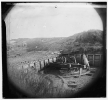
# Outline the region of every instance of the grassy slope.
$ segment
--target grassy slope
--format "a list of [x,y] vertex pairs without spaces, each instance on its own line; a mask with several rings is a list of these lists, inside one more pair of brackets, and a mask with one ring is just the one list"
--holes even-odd
[[[95,45],[95,43],[97,43],[96,47],[98,45],[102,45],[102,31],[98,30],[89,30],[89,31],[78,33],[72,36],[63,38],[62,37],[58,38],[42,38],[26,39],[17,39],[15,40],[14,38],[14,41],[18,42],[16,43],[21,45],[21,43],[26,42],[27,44],[27,51],[35,51],[33,50],[40,51],[45,51],[49,50],[52,51],[61,50],[61,49],[63,50],[68,49],[72,49],[74,47],[75,49],[77,44],[80,45],[89,43],[87,44],[90,45]],[[37,45],[37,49],[36,47]]]

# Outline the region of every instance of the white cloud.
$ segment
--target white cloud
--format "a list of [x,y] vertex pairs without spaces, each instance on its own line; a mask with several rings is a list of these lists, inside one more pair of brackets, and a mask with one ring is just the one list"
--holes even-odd
[[[58,3],[59,4],[53,3],[49,4],[43,3],[37,4],[37,3],[35,4],[27,4],[25,7],[24,4],[18,5],[15,7],[7,17],[6,22],[9,22],[7,23],[6,24],[7,28],[11,28],[9,29],[7,29],[7,34],[9,34],[10,39],[17,38],[26,38],[45,37],[63,37],[70,36],[76,33],[84,31],[91,29],[98,29],[102,30],[103,29],[102,24],[102,22],[99,16],[95,10],[87,5],[86,3],[85,5],[86,9],[84,8],[84,4],[77,4],[77,8],[76,5],[72,5],[71,3],[67,4],[63,3],[64,4]],[[80,5],[80,7],[78,6]],[[10,23],[9,21],[10,19]]]

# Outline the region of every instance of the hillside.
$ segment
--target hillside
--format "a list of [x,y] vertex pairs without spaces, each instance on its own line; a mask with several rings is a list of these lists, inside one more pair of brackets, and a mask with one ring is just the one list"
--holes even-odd
[[64,39],[64,37],[58,37],[56,38],[36,38],[30,39],[24,38],[20,39],[22,38],[18,39],[14,39],[12,40],[7,43],[8,51],[10,47],[11,50],[11,46],[14,50],[21,48],[26,48],[26,50],[27,52],[32,51],[49,51],[47,50],[51,51],[49,50],[53,51],[58,50],[59,47],[60,49],[61,43],[59,44],[56,43],[60,43],[58,42]]
[[36,38],[31,40],[27,42],[27,51],[34,51],[32,50],[41,51],[55,51],[59,49],[61,45],[60,43],[58,46],[57,42],[58,43],[65,38],[60,37],[58,38]]
[[75,35],[69,37],[65,37],[51,38],[42,38],[26,39],[28,38],[22,39],[16,39],[12,40],[14,41],[14,43],[9,45],[13,46],[11,47],[18,48],[16,47],[21,48],[26,48],[26,50],[27,52],[32,51],[57,51],[62,50],[64,52],[72,52],[79,51],[84,50],[82,51],[93,50],[98,50],[102,49],[103,38],[102,38],[103,36],[102,31],[98,30],[88,30],[88,31],[75,34]]
[[78,33],[65,39],[63,44],[62,45],[63,48],[62,48],[64,52],[69,52],[84,51],[94,50],[98,50],[102,49],[103,43],[103,32],[99,30],[88,30],[90,31]]

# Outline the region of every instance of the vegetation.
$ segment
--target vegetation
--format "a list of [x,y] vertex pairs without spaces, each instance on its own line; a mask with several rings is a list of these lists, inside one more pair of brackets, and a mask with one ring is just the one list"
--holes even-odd
[[[89,31],[78,33],[72,36],[63,38],[64,37],[54,38],[42,38],[26,39],[15,39],[13,40],[17,42],[13,45],[13,44],[10,45],[14,48],[18,47],[19,50],[20,46],[22,48],[26,48],[27,53],[28,52],[33,51],[58,51],[62,50],[62,52],[75,52],[82,51],[80,52],[89,51],[98,51],[102,50],[103,44],[103,32],[99,30],[89,30]],[[27,47],[23,47],[25,46],[21,44],[25,43],[28,45],[24,45]],[[9,43],[8,45],[8,50],[9,48]]]
[[89,31],[76,34],[74,36],[68,37],[62,47],[63,47],[63,52],[69,52],[67,53],[75,52],[73,53],[78,52],[82,52],[97,51],[101,51],[103,47],[103,36],[102,31],[98,30],[89,30]]

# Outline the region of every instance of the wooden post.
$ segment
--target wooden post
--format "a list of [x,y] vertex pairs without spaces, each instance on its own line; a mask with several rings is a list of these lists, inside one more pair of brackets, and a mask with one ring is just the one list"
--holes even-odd
[[51,58],[49,58],[49,63],[51,63]]
[[56,61],[56,57],[55,56],[53,60],[54,60],[55,63]]
[[64,64],[64,57],[62,57],[62,61]]
[[53,57],[52,59],[52,64],[53,62]]
[[57,61],[57,57],[55,57],[55,63]]
[[59,56],[58,59],[59,63],[61,60]]
[[53,60],[51,57],[51,62],[52,64]]
[[43,62],[43,69],[45,65],[44,59]]
[[44,61],[44,66],[46,66],[45,59]]
[[52,64],[53,62],[53,57],[52,59]]
[[54,62],[54,58],[52,58],[52,62]]
[[101,65],[103,63],[102,56],[102,54],[100,54],[100,59]]
[[34,68],[36,68],[36,62],[34,62]]
[[48,65],[49,63],[49,58],[48,60]]
[[65,55],[64,57],[64,64],[65,62]]
[[62,61],[64,64],[64,57],[62,57]]
[[30,64],[28,60],[28,65],[30,68]]
[[48,64],[48,58],[46,64],[47,66]]
[[100,61],[102,61],[102,54],[100,54]]
[[42,66],[41,64],[42,69],[44,66],[44,61],[45,60],[41,61]]
[[60,60],[62,64],[63,62],[63,56],[61,56],[61,60]]
[[51,58],[51,64],[53,62],[53,58]]
[[64,56],[64,63],[66,63],[66,58]]
[[41,61],[39,61],[40,67],[41,70]]
[[71,64],[69,64],[70,69],[71,68]]
[[53,61],[51,62],[54,62],[54,58],[52,58]]
[[79,73],[81,76],[82,72],[82,69],[81,67],[79,72],[81,73]]
[[95,58],[94,60],[95,53],[93,56],[93,66],[95,66],[95,62],[94,64],[95,60],[94,62]]
[[62,62],[62,56],[61,58],[61,64]]
[[79,63],[83,63],[82,60],[82,54],[80,54],[80,60],[81,62]]
[[58,61],[58,57],[56,57],[56,63]]
[[21,62],[21,65],[23,69],[23,62]]
[[46,65],[46,60],[44,60],[45,67],[44,65],[45,68]]
[[54,62],[56,62],[56,58],[57,57],[53,58]]

